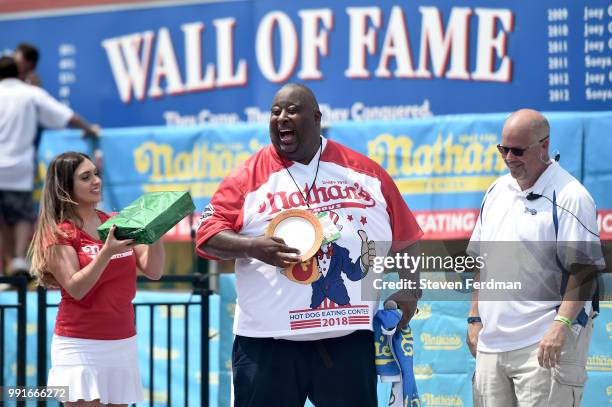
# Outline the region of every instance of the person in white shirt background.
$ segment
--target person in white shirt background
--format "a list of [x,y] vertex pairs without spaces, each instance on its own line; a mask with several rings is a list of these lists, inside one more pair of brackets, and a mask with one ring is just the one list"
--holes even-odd
[[[66,126],[83,129],[86,135],[97,137],[100,131],[99,127],[88,123],[68,107],[57,101],[44,90],[20,80],[18,66],[14,58],[9,56],[1,56],[0,62],[0,247],[13,247],[11,267],[12,273],[29,272],[29,265],[26,259],[26,253],[31,239],[35,217],[32,194],[33,190],[35,139],[38,126],[49,128],[62,128]],[[1,241],[8,236],[9,242]],[[8,235],[6,229],[11,231]]]

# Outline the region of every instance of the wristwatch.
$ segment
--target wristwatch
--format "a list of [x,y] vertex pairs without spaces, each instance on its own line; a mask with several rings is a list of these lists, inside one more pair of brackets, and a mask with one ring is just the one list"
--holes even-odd
[[467,318],[467,322],[468,324],[477,323],[482,323],[482,321],[480,317],[478,316],[472,316]]

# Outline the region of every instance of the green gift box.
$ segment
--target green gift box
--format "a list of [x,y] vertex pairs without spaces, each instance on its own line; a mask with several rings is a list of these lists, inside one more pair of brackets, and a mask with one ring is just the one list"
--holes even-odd
[[189,192],[180,192],[168,191],[148,193],[142,196],[125,208],[118,214],[110,218],[97,228],[102,242],[106,240],[112,226],[116,224],[115,235],[116,239],[133,239],[138,243],[151,244],[158,240],[169,230],[183,219],[187,215],[191,216],[195,208]]

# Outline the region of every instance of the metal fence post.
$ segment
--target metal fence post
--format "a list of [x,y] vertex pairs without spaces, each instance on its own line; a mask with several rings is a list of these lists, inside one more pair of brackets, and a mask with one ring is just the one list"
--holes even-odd
[[[47,379],[47,290],[44,288],[39,286],[37,289],[37,386],[45,386]],[[40,407],[46,407],[48,402],[41,400],[36,404]]]

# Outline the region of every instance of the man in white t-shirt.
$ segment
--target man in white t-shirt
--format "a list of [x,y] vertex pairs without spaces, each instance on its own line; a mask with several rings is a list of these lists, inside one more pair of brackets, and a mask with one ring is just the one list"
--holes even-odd
[[511,114],[504,124],[499,151],[510,172],[493,183],[485,194],[479,218],[470,241],[468,253],[488,257],[480,274],[481,283],[502,279],[519,282],[522,287],[516,293],[498,292],[492,295],[482,289],[474,294],[468,320],[467,343],[477,362],[474,380],[474,402],[476,406],[579,406],[586,377],[586,360],[593,324],[592,284],[594,275],[604,266],[597,229],[595,204],[586,189],[555,161],[549,158],[550,127],[545,117],[534,110],[523,109]]
[[[378,301],[372,290],[374,256],[385,256],[390,246],[392,250],[405,250],[421,238],[422,232],[390,176],[372,160],[320,135],[321,114],[315,97],[305,85],[289,84],[279,90],[272,103],[270,121],[271,144],[258,152],[223,180],[203,213],[197,234],[197,254],[210,259],[235,259],[237,294],[232,361],[235,406],[302,407],[307,397],[317,406],[377,406],[372,320]],[[277,237],[267,237],[263,234],[273,218],[284,210],[301,208],[330,218],[337,229],[337,239],[321,248],[302,268],[298,251]],[[404,326],[415,312],[418,293],[404,292],[392,296],[402,309]]]
[[[20,80],[18,66],[13,57],[3,56],[0,61],[0,237],[9,236],[10,242],[0,242],[0,247],[8,246],[13,248],[13,258],[11,268],[13,272],[27,272],[29,267],[25,259],[35,217],[32,199],[34,172],[34,142],[38,126],[49,128],[61,128],[67,126],[81,128],[89,135],[98,136],[99,129],[83,120],[69,108],[57,101],[41,88],[26,83]],[[5,228],[13,232],[6,233]]]

